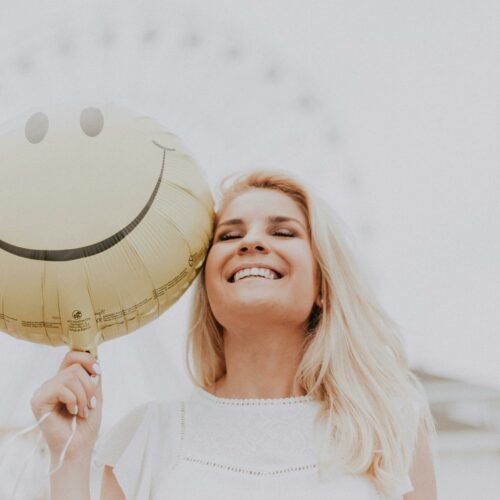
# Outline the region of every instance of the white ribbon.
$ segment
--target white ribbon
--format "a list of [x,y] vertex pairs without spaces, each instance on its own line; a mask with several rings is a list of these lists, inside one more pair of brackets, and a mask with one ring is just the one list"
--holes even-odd
[[[53,412],[47,412],[34,424],[16,433],[7,440],[4,444],[0,453],[0,464],[6,455],[7,448],[20,436],[34,429],[49,416]],[[49,477],[60,469],[62,465],[68,448],[76,432],[77,424],[76,420],[78,416],[74,415],[72,418],[72,432],[63,449],[57,466],[54,470],[50,471],[47,477]],[[13,490],[11,495],[14,499],[16,491],[21,479],[30,460],[38,448],[42,433],[40,432],[39,436],[38,436],[34,447],[24,462],[19,476],[15,481]]]

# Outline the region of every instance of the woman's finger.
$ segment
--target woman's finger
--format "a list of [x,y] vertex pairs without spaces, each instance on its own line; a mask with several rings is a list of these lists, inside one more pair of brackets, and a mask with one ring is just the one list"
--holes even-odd
[[73,369],[73,374],[77,376],[85,392],[87,402],[87,406],[89,410],[93,409],[97,406],[97,402],[101,399],[100,394],[100,375],[89,375],[84,368],[80,365],[71,365],[73,366],[69,369]]
[[77,398],[74,392],[69,388],[63,385],[60,385],[57,390],[56,394],[59,401],[66,406],[67,411],[72,415],[76,415],[79,410],[77,403]]
[[94,375],[100,374],[100,367],[98,362],[92,354],[84,352],[76,351],[69,351],[65,356],[59,368],[58,372],[60,372],[74,364],[79,364],[83,366],[89,374]]
[[78,406],[78,413],[80,417],[85,418],[88,416],[88,401],[85,389],[79,377],[75,374],[67,378],[62,384],[71,391],[74,395],[76,399],[76,403]]

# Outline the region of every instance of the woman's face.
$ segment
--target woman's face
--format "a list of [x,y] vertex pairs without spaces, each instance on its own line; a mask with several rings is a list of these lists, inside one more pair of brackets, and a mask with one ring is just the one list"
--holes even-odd
[[207,294],[213,313],[220,324],[227,327],[251,321],[257,325],[264,321],[268,324],[278,321],[282,324],[306,326],[311,309],[318,295],[317,267],[312,253],[306,217],[293,199],[280,191],[268,189],[252,189],[238,195],[224,207],[219,214],[213,244],[208,254],[205,269],[205,279]]

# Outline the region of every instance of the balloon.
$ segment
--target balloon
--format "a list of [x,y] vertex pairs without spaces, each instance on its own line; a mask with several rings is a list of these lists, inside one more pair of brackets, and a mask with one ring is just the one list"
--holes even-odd
[[201,268],[212,237],[213,223],[213,201],[207,184],[193,158],[176,136],[164,129],[152,118],[135,115],[111,103],[97,107],[79,108],[64,106],[35,110],[3,126],[0,130],[0,330],[19,339],[57,346],[65,343],[72,349],[97,353],[97,345],[135,330],[158,317],[185,292]]

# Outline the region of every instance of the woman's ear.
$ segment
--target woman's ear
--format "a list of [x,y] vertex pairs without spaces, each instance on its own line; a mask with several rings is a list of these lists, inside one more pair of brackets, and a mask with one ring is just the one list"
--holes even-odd
[[321,308],[323,307],[323,300],[321,296],[321,295],[318,294],[317,298],[316,296],[315,305]]

